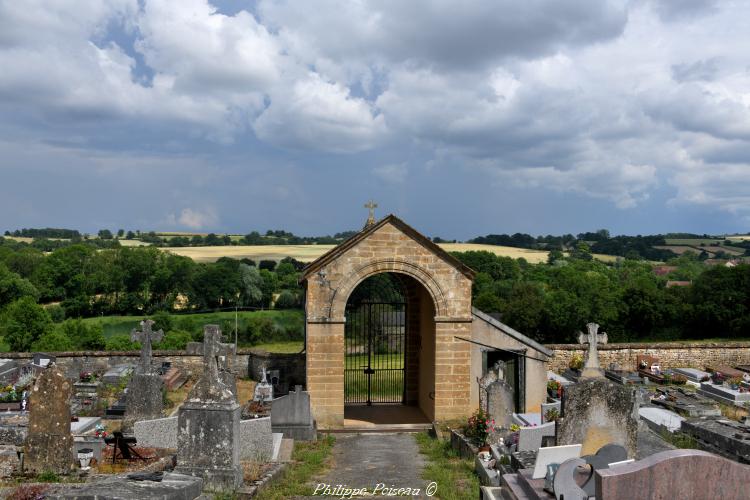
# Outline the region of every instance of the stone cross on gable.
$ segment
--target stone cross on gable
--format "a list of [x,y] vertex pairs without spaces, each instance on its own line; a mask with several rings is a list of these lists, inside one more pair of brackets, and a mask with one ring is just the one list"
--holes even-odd
[[163,338],[163,330],[152,331],[153,320],[148,319],[140,322],[142,331],[138,332],[135,328],[131,331],[131,341],[141,343],[140,363],[137,369],[138,373],[151,373],[152,343],[159,343]]
[[587,334],[579,332],[579,343],[589,345],[586,361],[581,376],[585,378],[595,378],[604,376],[603,371],[600,367],[598,356],[598,344],[607,344],[607,332],[598,333],[599,325],[595,323],[587,323]]
[[363,206],[369,210],[369,214],[365,227],[368,227],[375,224],[375,220],[374,209],[378,207],[378,205],[371,200]]

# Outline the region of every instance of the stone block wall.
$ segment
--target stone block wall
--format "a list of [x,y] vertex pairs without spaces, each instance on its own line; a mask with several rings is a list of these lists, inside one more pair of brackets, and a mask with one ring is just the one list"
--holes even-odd
[[[624,369],[635,369],[637,355],[648,355],[657,357],[662,368],[687,367],[703,369],[707,366],[727,365],[732,366],[744,364],[750,364],[750,342],[704,343],[697,342],[691,343],[627,343],[599,345],[599,357],[602,368],[607,368],[610,363],[616,363]],[[548,369],[559,373],[566,368],[572,356],[577,353],[585,356],[585,347],[580,345],[564,344],[551,344],[546,346],[554,351],[554,356],[549,362]]]
[[[56,362],[67,378],[77,379],[81,371],[93,371],[100,374],[115,366],[128,363],[137,365],[140,355],[139,351],[80,351],[78,352],[65,352],[49,353],[56,357]],[[154,366],[159,365],[163,361],[170,361],[172,365],[187,374],[200,374],[203,369],[203,355],[192,354],[185,351],[154,351],[153,356]],[[248,377],[249,358],[252,350],[243,348],[238,350],[234,367],[240,377]],[[17,359],[20,365],[31,362],[33,353],[3,353],[2,357],[6,358]]]

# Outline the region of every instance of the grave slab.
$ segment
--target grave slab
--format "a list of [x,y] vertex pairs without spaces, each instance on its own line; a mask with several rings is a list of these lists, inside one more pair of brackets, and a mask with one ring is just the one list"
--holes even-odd
[[677,389],[658,389],[656,397],[650,399],[650,403],[662,407],[679,414],[684,417],[721,416],[720,408],[714,400],[705,398],[693,392],[679,388]]
[[685,419],[676,413],[661,408],[647,407],[641,407],[639,410],[639,416],[650,428],[656,432],[666,431],[672,433],[680,430],[681,424]]
[[713,399],[722,403],[739,406],[742,406],[746,403],[750,403],[750,392],[739,392],[739,390],[734,390],[727,386],[708,383],[701,383],[701,385],[697,392],[701,395]]
[[74,435],[81,435],[85,434],[94,430],[97,424],[101,422],[101,417],[78,417],[78,422],[70,422],[71,433]]
[[111,368],[102,376],[102,382],[111,385],[119,385],[123,379],[123,377],[127,378],[131,375],[134,369],[134,364],[121,364],[123,365],[118,365]]
[[702,448],[725,457],[745,463],[750,463],[750,428],[732,420],[709,418],[689,419],[682,422],[681,431],[692,436],[697,439]]
[[137,481],[129,479],[127,475],[119,475],[94,482],[77,485],[55,486],[52,492],[46,494],[46,498],[58,499],[137,500],[192,500],[201,497],[203,486],[203,480],[199,477],[166,472],[161,481]]
[[705,371],[693,368],[685,368],[680,367],[676,368],[673,368],[672,371],[687,378],[689,382],[692,382],[698,384],[709,380],[711,374]]

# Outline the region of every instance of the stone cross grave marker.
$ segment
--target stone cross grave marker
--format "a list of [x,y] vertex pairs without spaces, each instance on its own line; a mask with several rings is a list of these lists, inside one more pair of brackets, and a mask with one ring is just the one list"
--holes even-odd
[[135,329],[131,330],[131,341],[141,343],[140,363],[136,370],[139,373],[151,373],[152,347],[152,343],[159,343],[163,338],[164,333],[161,329],[156,332],[152,331],[153,320],[148,319],[141,321],[141,331],[140,332]]
[[587,334],[580,332],[578,339],[580,344],[588,344],[587,358],[582,371],[582,378],[597,378],[604,377],[604,373],[600,366],[598,356],[598,344],[606,344],[608,339],[606,332],[598,333],[599,325],[593,322],[587,324]]
[[268,382],[267,377],[267,372],[265,366],[262,369],[262,380],[257,384],[255,388],[253,400],[261,402],[269,402],[273,400],[273,386]]
[[191,399],[195,398],[208,401],[226,401],[233,400],[234,396],[221,375],[219,367],[221,355],[226,355],[227,345],[221,342],[221,331],[218,325],[205,325],[204,330],[204,341],[203,348],[204,370],[203,374],[194,387]]

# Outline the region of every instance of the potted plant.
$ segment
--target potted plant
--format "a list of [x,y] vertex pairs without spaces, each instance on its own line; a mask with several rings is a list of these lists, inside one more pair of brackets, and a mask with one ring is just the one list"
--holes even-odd
[[559,417],[559,411],[555,408],[551,408],[546,411],[544,416],[545,418],[545,422],[549,422],[556,421]]
[[487,443],[487,439],[490,433],[494,431],[494,427],[495,423],[484,410],[479,409],[468,419],[465,431],[466,436],[474,440],[479,446],[479,451],[489,451],[489,446]]
[[549,396],[553,398],[561,396],[560,395],[562,385],[559,381],[553,380],[549,380],[547,383],[547,391]]
[[584,362],[583,355],[579,353],[574,353],[569,362],[569,368],[576,371],[580,371],[584,366]]

